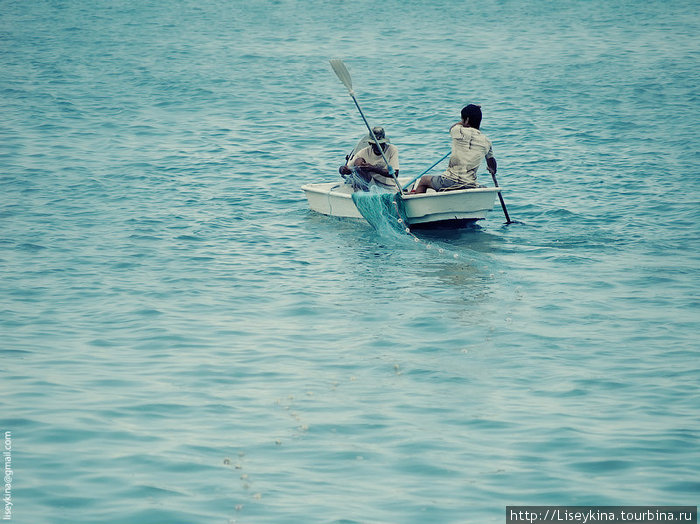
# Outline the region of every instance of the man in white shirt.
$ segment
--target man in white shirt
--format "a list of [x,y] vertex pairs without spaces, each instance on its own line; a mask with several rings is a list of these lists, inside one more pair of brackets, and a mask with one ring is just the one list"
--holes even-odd
[[482,158],[486,158],[487,168],[491,174],[495,174],[497,169],[497,162],[493,155],[491,142],[479,129],[482,116],[480,106],[470,104],[462,109],[461,114],[462,120],[451,127],[450,134],[452,141],[452,152],[448,167],[444,173],[436,176],[426,175],[422,177],[415,189],[415,193],[425,193],[429,187],[437,191],[449,189],[464,189],[478,187],[476,174]]
[[398,148],[388,142],[383,127],[374,127],[372,131],[377,139],[376,143],[370,135],[368,146],[354,153],[344,166],[340,166],[339,171],[341,175],[353,175],[351,182],[355,188],[367,191],[372,184],[384,189],[397,190],[397,186],[392,177],[380,151],[380,147],[389,164],[393,168],[394,172],[398,177],[399,167]]

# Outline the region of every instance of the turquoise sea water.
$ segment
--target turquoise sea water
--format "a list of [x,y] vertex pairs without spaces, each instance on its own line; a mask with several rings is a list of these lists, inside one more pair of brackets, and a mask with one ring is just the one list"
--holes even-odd
[[[700,498],[700,369],[698,355],[699,193],[700,18],[696,2],[567,1],[385,2],[278,1],[22,2],[0,0],[0,431],[11,436],[12,520],[19,523],[502,523],[506,504],[697,504]],[[520,223],[505,226],[499,206],[476,227],[459,231],[417,232],[418,237],[380,234],[365,224],[310,213],[300,185],[338,179],[337,168],[364,128],[350,98],[329,67],[328,58],[344,58],[370,123],[383,126],[400,151],[402,174],[415,176],[449,150],[448,129],[465,103],[483,104],[482,129],[493,142],[508,211]]]

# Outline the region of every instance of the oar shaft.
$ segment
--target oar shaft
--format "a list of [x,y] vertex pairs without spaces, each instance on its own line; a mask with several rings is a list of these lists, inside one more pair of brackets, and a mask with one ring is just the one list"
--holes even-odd
[[361,108],[354,94],[352,87],[352,80],[350,74],[342,60],[338,59],[331,59],[330,63],[333,70],[341,82],[345,85],[357,108],[368,130],[370,135],[379,148],[381,156],[387,166],[387,170],[390,176],[393,178],[400,195],[402,190],[397,177],[392,166],[389,163],[385,155],[381,146],[378,141]]
[[380,152],[382,158],[386,164],[389,175],[393,178],[396,185],[400,193],[403,191],[399,183],[396,175],[393,168],[389,163],[380,144],[379,143],[360,106],[354,94],[350,91],[349,93],[353,100],[368,130],[370,135],[376,144]]
[[[499,200],[506,219],[507,220],[506,224],[510,224],[512,222],[507,211],[505,203],[500,191],[498,193]],[[496,179],[495,173],[491,173],[492,178],[495,186],[496,187],[498,188],[499,186]]]
[[412,184],[421,177],[432,169],[438,164],[441,162],[451,154],[451,152],[449,152],[446,154],[440,159],[433,164],[428,168],[406,184],[403,188],[403,190],[405,190]]

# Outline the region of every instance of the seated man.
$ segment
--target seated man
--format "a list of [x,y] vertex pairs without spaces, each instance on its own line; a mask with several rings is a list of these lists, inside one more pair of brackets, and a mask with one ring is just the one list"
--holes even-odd
[[480,106],[470,104],[461,110],[461,121],[453,125],[450,130],[450,134],[452,141],[452,151],[448,167],[442,175],[424,175],[419,181],[414,193],[425,193],[429,187],[437,191],[451,189],[459,189],[479,187],[476,176],[477,171],[482,159],[486,159],[487,169],[491,174],[495,174],[497,169],[497,163],[494,157],[491,142],[479,129],[482,117]]
[[397,177],[399,170],[398,150],[396,146],[390,144],[382,127],[374,127],[372,131],[377,139],[376,143],[370,135],[368,146],[354,153],[345,165],[340,166],[339,171],[341,175],[355,175],[349,179],[355,189],[369,190],[370,184],[374,184],[381,188],[392,190],[397,190],[397,186],[385,163],[379,148],[380,148]]

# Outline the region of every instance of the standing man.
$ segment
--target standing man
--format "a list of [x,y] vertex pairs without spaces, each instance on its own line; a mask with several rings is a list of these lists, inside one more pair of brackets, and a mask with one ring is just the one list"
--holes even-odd
[[368,146],[358,151],[349,159],[345,165],[340,166],[339,171],[341,175],[350,175],[354,173],[352,183],[355,188],[367,191],[371,182],[384,189],[397,190],[396,183],[382,157],[382,151],[397,177],[399,170],[398,148],[390,143],[385,134],[385,130],[381,127],[374,127],[372,130],[377,141],[370,136]]
[[462,189],[478,187],[476,174],[482,158],[486,158],[487,168],[491,174],[495,174],[497,169],[497,162],[493,155],[491,142],[479,129],[482,116],[480,105],[469,104],[461,110],[461,121],[453,125],[450,129],[450,135],[452,139],[452,152],[448,167],[442,175],[426,175],[422,177],[415,189],[415,193],[425,193],[429,187],[437,191],[449,189]]

